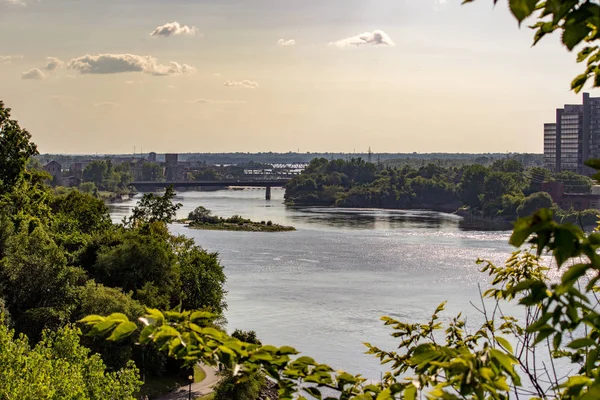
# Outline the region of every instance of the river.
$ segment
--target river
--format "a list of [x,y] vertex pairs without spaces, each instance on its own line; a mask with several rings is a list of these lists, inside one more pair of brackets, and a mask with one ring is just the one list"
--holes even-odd
[[[283,190],[273,189],[271,202],[264,199],[264,189],[247,189],[242,191],[180,192],[175,200],[183,204],[177,217],[184,217],[199,204],[224,217],[236,214],[259,221],[268,220],[298,228],[295,232],[266,233],[190,230],[181,225],[170,226],[173,232],[191,237],[208,251],[218,252],[227,276],[228,329],[255,330],[263,343],[292,346],[320,362],[374,379],[387,369],[371,356],[365,355],[364,341],[395,351],[398,341],[388,336],[392,331],[379,321],[380,316],[386,315],[408,322],[421,322],[427,319],[439,303],[448,300],[446,320],[462,311],[467,317],[469,326],[475,329],[482,318],[469,302],[479,303],[479,287],[488,287],[488,276],[480,273],[475,261],[479,256],[501,264],[513,250],[508,244],[509,232],[477,230],[464,225],[460,218],[453,215],[421,211],[325,209],[321,208],[292,209],[283,206]],[[116,223],[129,213],[135,200],[111,206],[111,216]]]

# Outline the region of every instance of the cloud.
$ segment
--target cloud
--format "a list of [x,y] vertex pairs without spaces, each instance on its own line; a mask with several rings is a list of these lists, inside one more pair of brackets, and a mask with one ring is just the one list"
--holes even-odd
[[197,99],[193,101],[192,102],[192,103],[199,104],[243,104],[247,103],[245,101],[235,100],[219,100],[201,99]]
[[23,79],[40,80],[45,79],[46,75],[43,73],[41,69],[37,68],[34,68],[29,70],[22,73],[21,75],[21,79]]
[[340,40],[335,42],[329,43],[330,45],[342,48],[354,46],[357,47],[363,45],[386,46],[395,46],[395,44],[388,35],[384,32],[380,30],[376,30],[372,32],[366,32],[355,36]]
[[259,88],[259,84],[257,82],[248,80],[245,80],[241,81],[227,81],[223,84],[227,87],[233,87],[250,88],[252,89]]
[[21,0],[4,0],[4,2],[10,5],[25,7],[27,6],[27,3]]
[[6,56],[0,55],[0,62],[6,63],[6,64],[10,63],[15,60],[24,58],[23,57],[23,55],[4,55]]
[[444,9],[448,4],[448,0],[434,0],[433,10],[436,11],[440,11]]
[[280,39],[277,41],[277,45],[282,46],[294,46],[296,43],[296,41],[292,39],[288,40]]
[[70,60],[68,64],[68,68],[76,70],[83,74],[113,74],[129,72],[139,72],[156,76],[177,75],[195,72],[196,69],[192,66],[175,62],[170,62],[169,65],[158,64],[157,59],[151,56],[143,56],[131,54],[99,54],[97,55],[87,55]]
[[166,37],[180,35],[195,35],[197,31],[197,27],[190,27],[186,25],[180,25],[180,22],[173,22],[167,23],[154,29],[150,34],[150,36],[161,36]]
[[46,60],[47,60],[47,64],[43,67],[41,68],[47,71],[52,71],[64,65],[64,62],[57,58],[53,57],[47,57]]

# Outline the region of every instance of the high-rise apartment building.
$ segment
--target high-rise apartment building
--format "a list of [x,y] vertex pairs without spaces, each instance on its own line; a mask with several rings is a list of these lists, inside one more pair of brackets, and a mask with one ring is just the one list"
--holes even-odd
[[573,105],[566,105],[562,108],[556,110],[556,122],[544,124],[544,165],[549,169],[556,172],[565,171],[571,171],[587,175],[592,174],[593,170],[585,166],[584,162],[591,158],[600,158],[600,98],[591,98],[588,93],[583,93],[583,104]]

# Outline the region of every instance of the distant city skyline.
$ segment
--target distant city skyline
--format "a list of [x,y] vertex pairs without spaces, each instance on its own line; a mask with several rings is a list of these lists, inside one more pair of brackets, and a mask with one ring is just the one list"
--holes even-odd
[[[556,105],[579,102],[580,97],[569,91],[569,81],[583,69],[553,35],[532,49],[532,32],[525,23],[520,30],[503,1],[492,7],[492,1],[481,0],[461,7],[461,0],[343,0],[288,2],[269,0],[140,1],[0,0],[0,100],[13,109],[12,116],[31,132],[41,153],[82,154],[130,154],[135,146],[139,150],[182,153],[191,152],[350,152],[372,148],[373,152],[466,153],[543,152],[543,123],[554,119]],[[600,97],[600,91],[589,90],[591,97]]]

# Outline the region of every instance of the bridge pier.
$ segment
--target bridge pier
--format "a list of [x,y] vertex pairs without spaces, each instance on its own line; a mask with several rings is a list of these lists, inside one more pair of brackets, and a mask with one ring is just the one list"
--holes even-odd
[[266,200],[271,200],[271,186],[266,186],[266,197],[265,195]]

